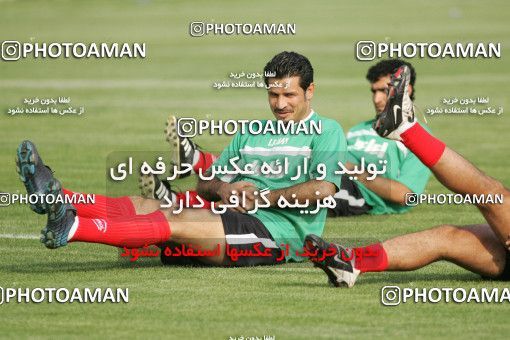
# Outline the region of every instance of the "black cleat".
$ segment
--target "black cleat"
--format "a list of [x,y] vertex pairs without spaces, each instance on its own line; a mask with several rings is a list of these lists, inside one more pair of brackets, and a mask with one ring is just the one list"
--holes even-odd
[[[25,140],[19,146],[17,150],[16,165],[16,169],[21,180],[24,184],[28,194],[44,195],[50,182],[54,179],[51,169],[45,165],[39,155],[35,146],[31,141]],[[45,204],[39,201],[38,199],[36,204],[30,204],[30,208],[35,212],[39,214],[43,214],[47,213]]]
[[327,274],[329,283],[336,287],[347,286],[345,287],[351,288],[355,283],[360,271],[354,267],[354,254],[350,254],[353,257],[347,260],[348,252],[342,247],[333,243],[329,243],[314,234],[308,234],[305,239],[304,246],[312,256],[309,257],[314,264],[314,266],[321,269]]
[[[167,120],[166,125],[165,131],[166,140],[170,145],[174,151],[172,159],[172,163],[176,165],[178,170],[181,170],[182,164],[188,164],[192,167],[195,151],[195,150],[199,150],[199,146],[193,142],[190,138],[184,137],[179,136],[177,129],[177,124],[178,122],[176,116],[170,115]],[[181,178],[188,177],[193,172],[187,171],[186,173],[178,175],[176,178]]]
[[49,199],[47,199],[46,205],[46,209],[48,212],[47,226],[42,230],[40,240],[47,248],[54,249],[67,245],[69,233],[76,219],[76,209],[70,204],[64,202],[64,196],[60,183],[57,179],[53,179],[49,184],[46,193],[47,196],[52,196],[52,201],[55,200],[53,204],[48,203]]
[[373,125],[374,130],[382,137],[399,141],[401,133],[413,126],[416,121],[414,113],[414,107],[408,93],[408,87],[410,80],[410,69],[405,64],[396,70],[391,76],[391,80],[387,92],[388,99],[384,111],[378,115]]
[[171,188],[171,184],[165,180],[160,180],[156,175],[152,174],[145,175],[141,174],[139,178],[139,187],[141,191],[141,196],[145,198],[154,199],[162,201],[166,196],[171,202],[172,198],[172,193],[175,193]]

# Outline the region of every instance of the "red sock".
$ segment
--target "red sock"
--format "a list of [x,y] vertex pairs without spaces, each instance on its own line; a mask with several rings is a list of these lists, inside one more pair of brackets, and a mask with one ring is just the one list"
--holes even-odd
[[376,244],[371,245],[364,247],[357,247],[353,249],[355,254],[355,268],[361,271],[362,273],[367,272],[377,272],[386,270],[388,266],[388,261],[386,252],[383,248],[381,242]]
[[91,219],[83,217],[77,217],[78,222],[77,227],[69,242],[74,242],[78,241],[105,244],[120,247],[137,248],[149,245],[160,244],[169,240],[171,234],[169,222],[161,211],[156,211],[152,213],[145,215],[125,216],[113,218]]
[[[199,197],[198,193],[195,191],[188,191],[189,200],[189,204],[186,204],[186,192],[180,192],[176,193],[177,202],[181,204],[184,204],[184,208],[189,208],[196,204],[200,203],[197,197]],[[211,202],[206,200],[205,199],[200,197],[200,198],[204,204],[202,208],[205,209],[210,209],[211,207]]]
[[200,168],[201,169],[204,174],[205,172],[214,162],[217,158],[216,156],[210,153],[204,152],[198,149],[199,155],[198,161],[194,164],[193,165],[193,172],[198,173]]
[[430,168],[438,162],[444,152],[446,145],[441,141],[434,137],[419,124],[417,122],[416,124],[400,135],[405,146],[411,150],[422,162],[425,165]]
[[[137,215],[132,201],[127,196],[115,198],[95,194],[95,204],[78,203],[73,205],[77,210],[77,215],[81,217],[94,218],[113,218],[123,216],[130,216]],[[78,193],[73,192],[63,188],[64,195],[71,196]]]

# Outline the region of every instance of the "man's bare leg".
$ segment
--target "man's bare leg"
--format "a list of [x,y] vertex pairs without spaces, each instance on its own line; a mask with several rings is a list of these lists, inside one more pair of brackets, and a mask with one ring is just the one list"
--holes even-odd
[[477,168],[471,163],[460,155],[451,149],[446,147],[443,154],[437,163],[430,168],[438,180],[446,187],[456,193],[467,195],[489,195],[494,196],[499,195],[503,196],[503,204],[478,204],[477,206],[500,240],[504,243],[508,240],[510,233],[510,192],[497,180],[487,175]]
[[434,137],[419,124],[415,117],[413,104],[409,96],[409,84],[411,76],[409,67],[402,65],[391,77],[388,92],[388,98],[385,109],[378,115],[373,127],[380,136],[400,141],[420,159],[422,163],[429,167],[440,182],[449,189],[457,193],[465,195],[503,195],[503,204],[477,204],[479,209],[504,246],[510,238],[510,204],[507,200],[510,196],[510,192],[499,182],[483,173],[467,160],[449,148],[441,141]]
[[448,147],[442,142],[431,135],[416,122],[413,126],[401,134],[404,145],[408,147],[423,163],[429,167],[437,179],[447,188],[458,194],[467,195],[483,195],[486,197],[492,196],[493,199],[500,195],[503,197],[503,203],[488,203],[476,204],[490,226],[504,246],[508,240],[510,235],[510,192],[505,188],[501,182],[487,175],[477,168],[469,161]]
[[418,232],[395,237],[382,243],[387,255],[388,263],[387,271],[409,271],[418,269],[437,261],[444,260],[454,263],[470,271],[489,277],[496,277],[503,272],[506,262],[506,251],[490,227],[486,224],[457,227],[449,225],[444,225]]
[[213,213],[209,210],[201,209],[183,209],[179,214],[174,214],[172,209],[160,209],[161,202],[158,200],[144,198],[137,196],[130,197],[137,215],[144,215],[153,213],[159,211],[163,214],[168,222],[171,233],[170,237],[167,241],[173,241],[177,243],[186,245],[195,250],[214,250],[219,244],[220,250],[220,255],[215,257],[197,257],[198,260],[205,263],[217,265],[223,265],[225,258],[225,235],[222,221],[220,216]]
[[223,265],[225,262],[225,235],[223,223],[221,217],[213,213],[209,210],[203,209],[184,209],[178,214],[173,214],[171,209],[165,209],[161,210],[168,220],[171,227],[172,233],[170,240],[180,244],[189,245],[192,249],[199,250],[214,250],[219,244],[220,250],[220,255],[215,257],[196,257],[202,262],[215,265]]
[[[304,246],[310,251],[310,258],[315,265],[327,274],[329,282],[335,286],[345,286],[352,287],[360,273],[387,271],[413,271],[440,260],[452,262],[468,270],[486,277],[508,279],[508,254],[489,225],[483,224],[463,227],[444,225],[422,231],[393,238],[383,242],[362,247],[357,247],[350,251],[345,249],[340,245],[330,243],[315,235],[307,235]],[[326,252],[330,254],[332,246],[338,255],[325,256]]]
[[[42,242],[49,248],[58,248],[70,242],[84,242],[99,243],[119,247],[136,248],[151,245],[156,245],[171,241],[184,245],[195,250],[216,250],[219,246],[220,250],[219,255],[207,257],[196,257],[202,262],[215,265],[223,265],[225,260],[225,237],[223,223],[221,217],[212,213],[212,211],[203,209],[185,209],[178,214],[174,214],[172,209],[158,210],[161,201],[135,197],[128,199],[123,199],[115,204],[129,205],[131,214],[114,215],[103,209],[97,209],[98,216],[90,216],[94,209],[85,210],[86,207],[81,206],[77,208],[61,202],[56,202],[45,207],[49,215],[47,227],[42,231]],[[52,179],[49,193],[56,196],[63,194],[60,184],[56,179]],[[135,214],[139,212],[151,212],[147,214]],[[116,200],[107,196],[106,200]],[[79,214],[84,212],[88,214]]]
[[[189,245],[196,250],[213,250],[219,243],[221,256],[215,257],[208,257],[198,258],[201,262],[218,265],[224,264],[225,256],[225,235],[222,221],[220,216],[213,214],[210,210],[200,209],[184,209],[178,214],[174,214],[172,209],[161,209],[168,221],[171,227],[172,233],[170,240],[182,244]],[[160,209],[161,202],[158,200],[144,198],[137,196],[130,197],[137,214],[141,215],[151,213]]]
[[[81,203],[74,206],[61,200],[57,200],[32,207],[35,212],[48,214],[47,226],[41,231],[41,242],[51,249],[55,249],[76,241],[106,244],[118,247],[136,248],[148,245],[157,245],[169,241],[188,244],[195,248],[204,250],[215,249],[220,244],[220,256],[200,259],[205,262],[221,265],[224,261],[225,235],[221,217],[208,210],[185,210],[178,214],[173,214],[171,210],[159,211],[160,201],[133,197],[126,197],[114,198],[97,194],[99,202],[89,205]],[[40,157],[34,144],[29,141],[23,141],[18,148],[16,162],[18,172],[30,195],[38,192],[55,197],[64,197],[64,191],[68,194],[76,194],[68,190],[64,190],[61,184],[46,167]]]
[[510,192],[498,181],[486,175],[464,158],[449,148],[441,141],[434,137],[419,124],[415,117],[413,105],[408,92],[408,86],[411,74],[409,68],[405,65],[400,67],[392,76],[389,88],[387,104],[384,110],[378,117],[373,127],[380,136],[400,141],[420,159],[424,164],[430,168],[438,180],[449,189],[457,193],[467,195],[503,195],[503,204],[481,204],[477,205],[487,221],[504,246],[510,235]]
[[160,209],[161,204],[160,200],[141,197],[139,196],[130,196],[129,198],[131,201],[135,209],[137,215],[149,214]]

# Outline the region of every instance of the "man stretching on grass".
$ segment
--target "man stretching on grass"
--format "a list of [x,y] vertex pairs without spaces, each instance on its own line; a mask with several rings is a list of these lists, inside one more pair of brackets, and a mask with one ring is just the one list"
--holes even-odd
[[[407,85],[409,81],[409,69],[405,66],[399,68],[392,77],[388,93],[388,102],[384,111],[374,124],[374,128],[381,137],[399,140],[421,160],[444,186],[456,193],[463,195],[493,197],[497,195],[503,197],[503,204],[486,203],[476,204],[487,223],[460,227],[448,225],[442,225],[431,229],[396,237],[380,243],[347,251],[339,245],[327,242],[315,235],[307,235],[305,245],[315,266],[325,271],[331,285],[352,287],[360,273],[384,271],[409,271],[418,269],[436,261],[445,260],[486,277],[502,280],[510,280],[510,192],[498,181],[482,172],[472,164],[426,131],[415,120],[413,104],[407,92]],[[370,253],[376,256],[362,256]]]
[[[233,170],[230,160],[238,157],[237,165],[242,168],[247,164],[274,163],[288,157],[289,170],[278,176],[263,176],[257,173],[221,177],[217,174],[211,181],[199,181],[197,189],[201,196],[213,201],[231,202],[232,196],[246,195],[246,204],[236,210],[228,210],[220,216],[206,209],[184,209],[180,214],[174,214],[172,209],[160,209],[160,201],[136,197],[125,197],[115,198],[96,195],[96,204],[78,204],[72,205],[58,201],[52,204],[37,204],[31,207],[35,212],[48,215],[48,223],[41,233],[41,242],[52,249],[64,246],[71,242],[87,242],[100,243],[119,247],[136,248],[148,245],[158,245],[170,241],[198,250],[207,250],[211,252],[219,247],[220,251],[215,256],[199,257],[199,261],[215,265],[234,265],[243,266],[282,263],[289,259],[302,260],[294,253],[301,248],[305,235],[311,233],[322,234],[326,215],[326,208],[321,208],[317,214],[304,215],[297,209],[280,209],[277,205],[281,197],[288,201],[318,201],[335,194],[340,186],[340,176],[335,176],[333,171],[317,174],[318,165],[323,164],[327,169],[334,170],[346,147],[345,138],[339,124],[332,120],[321,117],[311,109],[311,101],[314,93],[313,68],[307,58],[294,52],[281,52],[265,65],[264,73],[275,75],[265,79],[270,107],[277,121],[283,121],[285,126],[299,122],[309,126],[312,121],[322,126],[321,134],[301,132],[281,131],[274,134],[254,135],[249,132],[236,135],[215,164]],[[60,183],[43,163],[33,143],[25,140],[17,149],[17,170],[29,194],[74,195],[70,190],[62,189]],[[243,250],[249,249],[260,243],[260,250],[272,256],[242,257],[235,263],[224,253],[227,247]],[[243,213],[252,209],[259,197],[256,192],[267,188],[271,191],[265,196],[271,207],[258,210],[255,214]],[[310,169],[307,175],[291,180],[306,157],[309,161]],[[291,246],[285,259],[280,259],[280,244]],[[286,141],[274,146],[273,140]]]
[[[411,73],[408,88],[411,99],[414,100],[415,90],[416,72],[410,63],[397,59],[387,59],[379,62],[369,68],[366,78],[369,82],[376,116],[360,123],[351,128],[346,134],[347,144],[346,167],[352,170],[363,161],[367,164],[375,164],[379,170],[385,166],[386,172],[380,176],[369,180],[370,174],[365,172],[356,175],[357,179],[353,180],[347,176],[343,176],[340,190],[335,194],[336,206],[328,211],[328,216],[350,216],[366,214],[381,214],[404,213],[413,207],[405,204],[406,193],[422,194],[430,176],[430,170],[411,152],[399,141],[388,140],[379,136],[371,126],[378,115],[382,113],[387,103],[386,93],[391,75],[395,69],[403,65],[408,65]],[[213,163],[217,156],[202,149],[189,138],[179,136],[177,132],[177,119],[172,115],[168,118],[165,130],[166,139],[175,150],[174,161],[179,168],[185,163],[191,165],[191,170],[180,174],[179,178],[188,176],[192,173],[197,173],[201,170],[206,171]],[[161,200],[170,200],[175,203],[187,201],[192,206],[197,198],[197,193],[193,191],[185,193],[172,190],[172,183],[152,175],[141,175],[140,180],[141,196]]]

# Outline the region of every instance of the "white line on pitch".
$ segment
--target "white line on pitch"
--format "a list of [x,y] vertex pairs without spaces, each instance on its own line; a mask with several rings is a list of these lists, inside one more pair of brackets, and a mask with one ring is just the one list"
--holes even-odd
[[0,234],[0,239],[39,239],[39,236],[26,234]]

